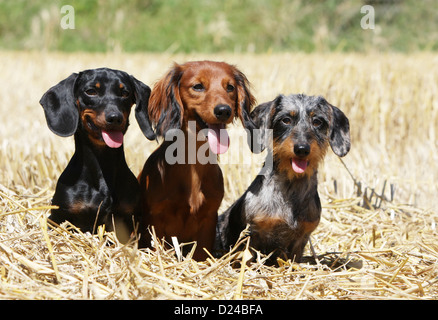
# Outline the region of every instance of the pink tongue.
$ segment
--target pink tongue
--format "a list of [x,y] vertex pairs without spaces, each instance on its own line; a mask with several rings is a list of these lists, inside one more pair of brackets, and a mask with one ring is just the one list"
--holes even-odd
[[292,166],[293,170],[297,173],[303,173],[306,169],[308,165],[308,161],[307,160],[303,160],[295,158],[293,158],[292,161]]
[[208,137],[209,146],[213,153],[217,154],[221,154],[225,153],[228,149],[230,141],[229,138],[227,131],[225,130],[225,125],[221,124],[217,125],[213,125],[209,124]]
[[119,131],[106,131],[102,130],[102,136],[104,140],[108,147],[113,148],[119,148],[123,143],[123,133]]

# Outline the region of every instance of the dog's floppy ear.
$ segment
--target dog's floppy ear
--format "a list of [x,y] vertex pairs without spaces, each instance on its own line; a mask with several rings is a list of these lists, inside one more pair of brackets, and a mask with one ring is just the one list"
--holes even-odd
[[275,112],[276,108],[281,102],[283,95],[279,95],[272,101],[261,104],[254,109],[251,113],[250,117],[255,126],[255,130],[249,130],[248,141],[250,148],[253,153],[259,153],[263,151],[269,144],[269,139],[272,139],[271,130],[272,117]]
[[336,107],[329,104],[332,108],[333,114],[332,120],[330,124],[330,145],[332,149],[335,154],[341,157],[345,156],[350,150],[350,137],[349,120],[341,110]]
[[153,140],[157,137],[152,129],[151,123],[149,118],[148,109],[149,98],[151,93],[150,87],[138,80],[134,77],[130,76],[135,89],[134,95],[136,100],[135,115],[137,121],[142,131],[148,140]]
[[255,104],[256,100],[250,91],[250,84],[248,80],[244,74],[239,70],[235,67],[233,67],[233,71],[235,80],[237,84],[237,102],[236,106],[237,110],[236,116],[239,117],[244,127],[249,130],[252,130],[256,127],[250,117],[251,108]]
[[43,107],[48,127],[56,134],[60,136],[65,137],[73,135],[77,129],[79,118],[79,112],[75,103],[74,90],[75,83],[79,75],[74,73],[48,90],[42,97],[39,102]]
[[183,118],[183,106],[179,92],[180,80],[183,74],[182,66],[175,64],[173,68],[168,72],[166,76],[161,79],[154,85],[149,101],[149,115],[151,120],[154,125],[157,134],[164,137],[167,131],[171,129],[181,129]]

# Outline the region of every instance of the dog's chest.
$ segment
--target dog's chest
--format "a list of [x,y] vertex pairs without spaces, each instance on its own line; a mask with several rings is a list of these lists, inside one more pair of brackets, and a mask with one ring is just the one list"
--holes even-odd
[[195,168],[191,168],[190,181],[190,186],[186,189],[188,192],[187,197],[190,210],[190,214],[195,214],[199,212],[200,208],[205,206],[208,211],[216,211],[223,197],[223,181],[221,173],[217,167],[213,166],[209,166],[201,170],[195,170]]
[[244,210],[246,218],[246,222],[250,224],[251,241],[251,245],[265,252],[270,252],[277,249],[288,251],[295,243],[313,231],[318,226],[320,209],[319,209],[314,196],[304,197],[309,194],[307,189],[305,193],[300,187],[296,190],[286,188],[278,183],[267,183],[262,185],[258,192],[247,192]]
[[272,220],[270,224],[275,225],[282,224],[286,224],[289,228],[293,229],[297,228],[298,224],[302,222],[313,222],[319,220],[320,210],[319,199],[317,196],[316,188],[306,183],[293,185],[274,179],[264,181],[253,190],[250,188],[247,193],[244,209],[247,223],[255,220],[262,221]]
[[255,192],[249,190],[246,196],[245,206],[245,210],[247,221],[253,220],[255,218],[264,216],[268,218],[273,218],[286,221],[290,221],[293,220],[293,206],[290,199],[286,198],[280,187],[274,183],[263,184],[260,189]]

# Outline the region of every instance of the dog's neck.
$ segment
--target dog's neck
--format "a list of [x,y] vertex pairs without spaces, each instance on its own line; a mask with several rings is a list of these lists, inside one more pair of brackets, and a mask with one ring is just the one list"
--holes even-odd
[[74,156],[78,159],[77,163],[81,165],[92,174],[94,172],[101,172],[104,176],[106,180],[111,180],[110,177],[115,177],[122,163],[126,163],[124,155],[123,145],[118,148],[110,148],[107,146],[96,146],[84,133],[77,131],[74,136],[75,142],[75,152]]
[[265,171],[265,177],[269,183],[276,185],[280,192],[284,194],[285,196],[289,195],[296,198],[298,194],[300,199],[304,199],[308,197],[313,197],[313,193],[312,190],[317,190],[317,170],[313,171],[313,174],[308,175],[304,174],[301,176],[295,176],[291,180],[288,174],[279,170],[275,159],[274,157],[273,163],[266,166]]
[[[197,132],[190,132],[183,130],[175,131],[176,135],[172,141],[169,136],[159,147],[160,161],[164,161],[163,165],[158,167],[164,181],[170,179],[174,179],[178,175],[179,183],[184,186],[184,191],[188,196],[187,201],[190,208],[190,214],[195,214],[206,200],[205,190],[203,184],[208,183],[220,172],[217,166],[217,157],[215,163],[208,162],[203,164],[200,160],[207,159],[205,154],[211,153],[206,140],[197,140]],[[218,185],[216,189],[220,191]],[[223,194],[220,197],[222,200]]]
[[177,164],[183,164],[197,171],[203,171],[205,168],[218,163],[218,156],[210,150],[207,139],[203,134],[196,130],[185,129],[183,130],[177,130],[166,136],[166,140],[161,145],[165,153],[166,160],[170,165]]
[[320,207],[319,197],[317,191],[317,178],[315,174],[309,178],[305,176],[301,178],[290,180],[285,173],[280,172],[272,166],[265,168],[264,174],[259,175],[246,192],[246,210],[253,213],[261,211],[268,213],[268,216],[281,218],[287,221],[292,225],[297,220],[307,220],[311,221],[319,219],[319,210],[311,209]]

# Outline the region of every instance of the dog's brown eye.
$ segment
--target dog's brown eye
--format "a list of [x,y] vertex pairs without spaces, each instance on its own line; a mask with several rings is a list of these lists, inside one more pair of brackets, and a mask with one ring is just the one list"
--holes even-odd
[[89,96],[96,96],[98,94],[96,90],[94,89],[89,89],[84,92]]
[[291,122],[291,118],[287,117],[286,117],[282,119],[282,122],[287,125],[291,124],[292,120]]
[[121,95],[121,96],[125,98],[129,97],[130,93],[130,92],[126,90],[122,90]]
[[227,92],[233,92],[235,88],[233,85],[229,84],[227,86]]
[[318,119],[313,119],[312,122],[313,126],[316,127],[320,127],[322,125],[322,121]]
[[194,85],[193,86],[192,88],[196,91],[204,91],[204,86],[200,83]]

